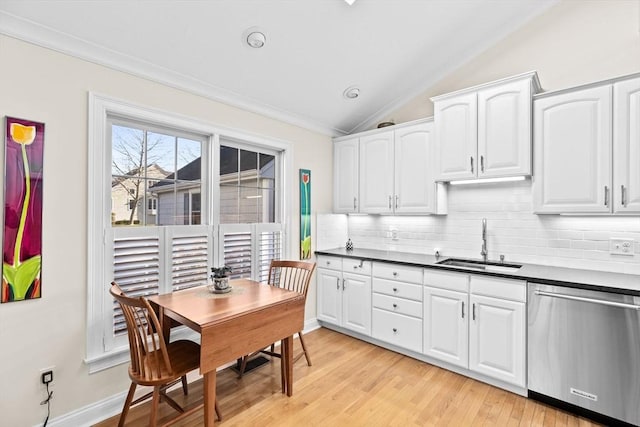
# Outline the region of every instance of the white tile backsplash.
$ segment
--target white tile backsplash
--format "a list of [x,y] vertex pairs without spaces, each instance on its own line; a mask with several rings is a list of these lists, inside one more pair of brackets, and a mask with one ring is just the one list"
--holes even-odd
[[[326,215],[322,222],[318,219],[318,249],[322,240],[328,244],[321,249],[342,247],[348,236],[352,239],[355,247],[432,254],[436,248],[445,256],[479,258],[481,246],[481,220],[486,217],[489,257],[497,260],[502,253],[507,261],[640,274],[640,217],[536,215],[532,213],[531,183],[527,180],[523,182],[461,186],[448,186],[448,216],[434,216]],[[609,238],[633,238],[636,242],[634,256],[609,255]],[[390,229],[398,229],[398,240],[392,240]],[[339,218],[348,218],[346,231]],[[320,233],[327,233],[327,239],[321,239]]]

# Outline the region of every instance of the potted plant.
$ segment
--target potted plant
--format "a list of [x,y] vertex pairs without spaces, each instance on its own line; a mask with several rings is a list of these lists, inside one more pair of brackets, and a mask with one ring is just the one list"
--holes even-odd
[[213,291],[226,291],[229,287],[229,279],[228,274],[232,271],[231,267],[225,265],[221,267],[215,267],[211,268],[212,273],[211,278],[213,285]]

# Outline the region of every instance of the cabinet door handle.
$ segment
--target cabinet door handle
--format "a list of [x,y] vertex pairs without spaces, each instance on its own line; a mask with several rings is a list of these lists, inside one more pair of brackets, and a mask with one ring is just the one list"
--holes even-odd
[[476,321],[475,320],[476,318],[476,305],[477,304],[473,303],[472,308],[472,320]]
[[388,197],[388,208],[391,209],[392,209],[392,197],[390,194]]
[[470,158],[471,173],[475,172],[474,171],[474,160],[472,155]]
[[395,197],[395,207],[396,211],[398,209],[399,201],[399,197],[397,194]]
[[345,279],[342,279],[342,288],[344,291],[346,287],[345,283]]
[[337,288],[337,290],[340,290],[340,280],[341,279],[337,278],[337,284],[336,282]]
[[461,307],[462,305],[461,314],[463,320],[465,316],[465,309],[464,311],[465,305],[464,301],[462,301]]
[[621,203],[623,207],[626,207],[627,203],[626,198],[626,190],[624,185],[621,185]]
[[608,186],[604,186],[604,194],[605,192],[604,201],[604,205],[607,206],[608,206],[609,202],[609,190]]
[[357,199],[355,196],[353,199],[353,209],[356,210],[357,208]]
[[482,173],[484,173],[484,157],[485,156],[481,155],[480,160],[480,168]]

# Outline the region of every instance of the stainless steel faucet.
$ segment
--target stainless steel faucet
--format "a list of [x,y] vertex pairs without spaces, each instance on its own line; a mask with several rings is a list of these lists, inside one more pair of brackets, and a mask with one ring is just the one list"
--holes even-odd
[[486,218],[482,218],[482,246],[480,254],[482,255],[484,263],[485,261],[486,263],[488,259],[487,242],[486,232],[487,226],[487,222]]

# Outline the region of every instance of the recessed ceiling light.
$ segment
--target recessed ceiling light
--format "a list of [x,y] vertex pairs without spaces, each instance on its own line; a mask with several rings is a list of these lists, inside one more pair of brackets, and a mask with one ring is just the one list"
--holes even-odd
[[254,31],[254,32],[249,33],[246,40],[248,45],[253,48],[261,48],[265,45],[266,41],[266,37],[264,33],[258,31]]
[[344,90],[343,94],[344,98],[349,99],[354,99],[358,98],[360,94],[360,90],[359,88],[355,86],[351,86]]
[[353,3],[357,0],[345,0],[345,1],[349,6],[353,5]]

